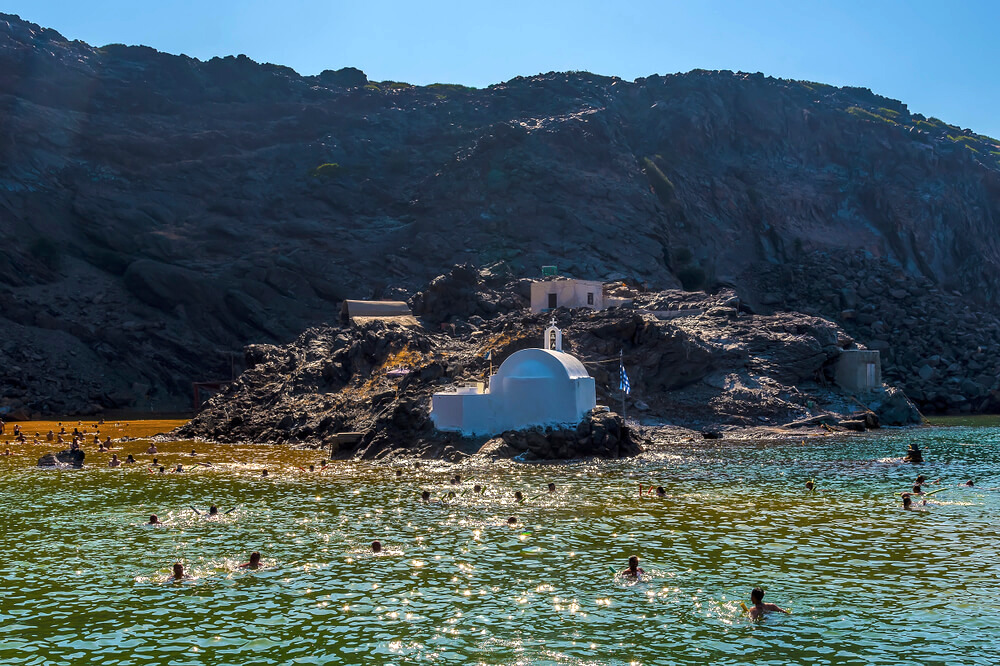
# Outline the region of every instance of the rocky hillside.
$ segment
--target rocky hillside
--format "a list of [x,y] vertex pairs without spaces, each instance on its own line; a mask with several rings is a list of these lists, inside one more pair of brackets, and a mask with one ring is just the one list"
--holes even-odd
[[[990,360],[991,336],[958,339],[942,354],[927,330],[948,330],[954,313],[936,306],[946,297],[962,304],[979,330],[996,323],[1000,250],[995,221],[1000,213],[1000,147],[991,139],[909,111],[906,105],[862,89],[774,79],[758,74],[702,71],[630,81],[578,72],[519,78],[484,89],[371,81],[351,68],[309,76],[237,56],[201,61],[123,45],[93,47],[8,15],[0,15],[0,297],[2,409],[13,413],[185,408],[190,402],[190,381],[238,375],[246,343],[286,343],[311,326],[335,320],[342,298],[407,297],[453,264],[470,262],[500,276],[533,276],[544,263],[578,277],[627,280],[656,288],[733,289],[762,313],[786,307],[819,309],[859,338],[892,348],[886,371],[903,379],[927,365],[933,372],[915,387],[925,409],[985,409],[999,369]],[[869,275],[888,275],[908,297],[892,301],[895,314],[863,324],[867,284],[840,257],[862,256]]]
[[[408,328],[376,320],[354,326],[312,327],[288,345],[253,345],[247,348],[247,371],[222,394],[213,398],[202,412],[175,433],[175,437],[332,447],[337,455],[380,458],[402,455],[455,459],[484,447],[495,455],[524,455],[529,458],[622,457],[638,453],[639,444],[617,414],[587,419],[578,428],[553,434],[508,432],[488,443],[488,437],[468,438],[435,430],[430,418],[431,394],[459,382],[484,381],[492,363],[500,364],[516,350],[541,346],[543,332],[553,316],[563,331],[564,349],[580,359],[594,378],[599,404],[620,411],[619,353],[629,372],[632,390],[625,403],[632,420],[698,430],[715,437],[728,427],[779,426],[841,426],[859,430],[878,425],[906,425],[919,422],[920,415],[895,387],[869,397],[866,405],[833,387],[834,366],[843,349],[855,348],[855,341],[836,325],[820,317],[784,312],[768,315],[749,314],[731,290],[707,297],[674,291],[646,292],[638,297],[638,308],[613,308],[603,311],[557,309],[554,314],[512,310],[486,319],[479,314],[519,288],[511,283],[494,288],[462,267],[434,281],[436,288],[420,294],[422,303],[446,302],[466,315],[454,329]],[[341,447],[336,433],[361,432],[361,442]]]

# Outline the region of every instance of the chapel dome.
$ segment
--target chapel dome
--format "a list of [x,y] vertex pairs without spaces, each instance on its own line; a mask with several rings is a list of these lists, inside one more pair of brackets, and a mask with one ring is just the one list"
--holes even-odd
[[508,377],[515,378],[546,378],[573,379],[589,377],[589,374],[579,359],[567,353],[546,349],[530,348],[515,352],[502,363],[496,374],[496,378],[501,380]]

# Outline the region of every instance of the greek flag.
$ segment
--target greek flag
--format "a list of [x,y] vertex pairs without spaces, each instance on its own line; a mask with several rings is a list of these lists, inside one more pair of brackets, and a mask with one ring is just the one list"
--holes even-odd
[[620,355],[620,388],[626,395],[630,394],[630,382],[623,363],[623,351]]

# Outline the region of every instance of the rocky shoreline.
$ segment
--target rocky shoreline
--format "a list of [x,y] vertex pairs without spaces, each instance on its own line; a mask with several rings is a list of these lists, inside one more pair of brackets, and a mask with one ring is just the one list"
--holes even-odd
[[[847,395],[833,384],[833,368],[842,350],[858,347],[856,341],[837,325],[820,317],[792,312],[757,315],[730,290],[711,295],[669,290],[636,294],[635,305],[594,311],[583,308],[535,314],[526,309],[524,286],[516,282],[500,284],[464,265],[439,278],[411,301],[422,325],[412,328],[381,320],[311,328],[289,345],[250,345],[245,352],[247,370],[199,414],[171,436],[229,442],[248,441],[332,448],[334,456],[370,459],[421,456],[458,459],[481,450],[508,457],[561,458],[590,456],[619,457],[637,454],[648,438],[605,407],[575,429],[502,434],[496,438],[468,438],[434,429],[429,413],[431,394],[457,382],[482,381],[489,370],[488,351],[496,364],[518,349],[540,346],[542,333],[553,318],[563,330],[564,349],[581,359],[597,385],[598,403],[619,411],[618,359],[621,352],[633,386],[625,406],[631,419],[645,426],[670,425],[691,429],[705,437],[724,436],[725,430],[767,427],[845,431],[920,423],[920,414],[899,390],[888,385],[884,391],[861,396]],[[357,444],[338,448],[338,432],[362,433]],[[448,326],[439,325],[444,311],[450,312]]]

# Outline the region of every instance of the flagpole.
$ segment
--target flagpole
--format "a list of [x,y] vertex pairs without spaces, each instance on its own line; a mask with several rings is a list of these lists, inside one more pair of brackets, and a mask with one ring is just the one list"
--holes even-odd
[[625,371],[623,361],[623,350],[620,350],[620,386],[622,397],[622,408],[623,424],[627,418],[626,413],[626,403],[625,398],[626,394],[624,382]]

